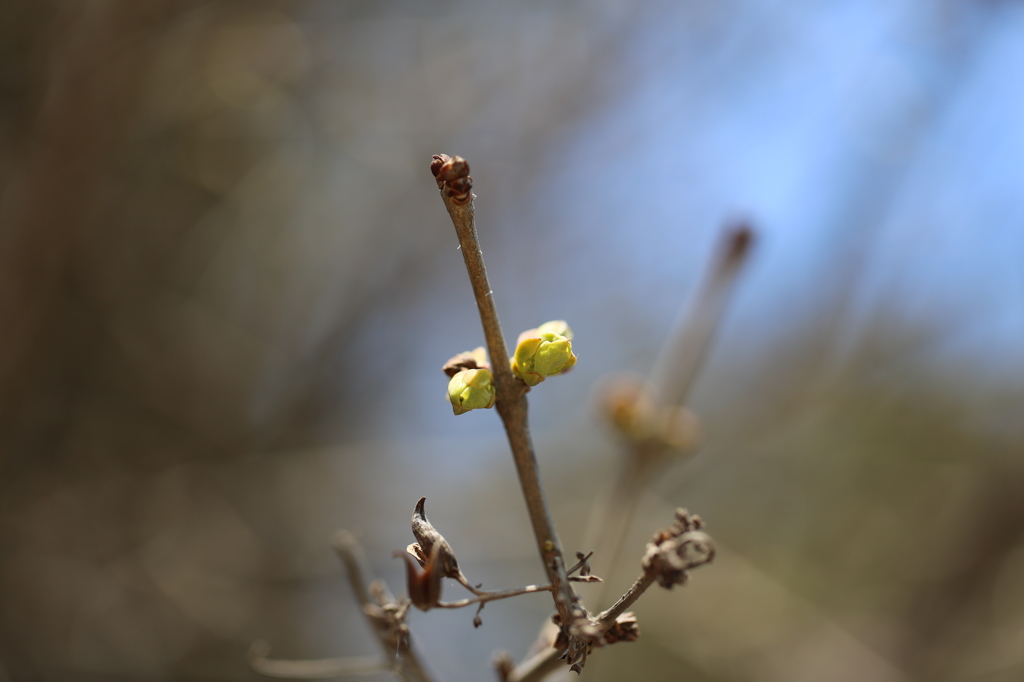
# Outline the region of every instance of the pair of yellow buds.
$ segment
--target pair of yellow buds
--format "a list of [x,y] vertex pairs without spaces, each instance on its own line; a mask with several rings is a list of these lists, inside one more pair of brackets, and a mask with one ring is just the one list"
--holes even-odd
[[[518,338],[516,350],[511,361],[512,372],[530,387],[542,382],[547,377],[566,372],[575,364],[577,359],[572,350],[572,332],[565,321],[552,321],[522,333]],[[451,377],[448,387],[448,397],[456,415],[472,410],[493,407],[495,400],[495,389],[491,372],[484,349],[480,347],[471,352],[461,354],[450,360],[443,369]]]

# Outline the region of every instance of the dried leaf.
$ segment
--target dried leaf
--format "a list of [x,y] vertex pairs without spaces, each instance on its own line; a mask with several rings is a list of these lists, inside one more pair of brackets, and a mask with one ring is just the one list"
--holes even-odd
[[436,606],[441,596],[443,575],[438,566],[439,548],[436,544],[422,572],[407,552],[395,552],[394,556],[402,558],[406,564],[407,589],[413,605],[424,611]]
[[482,347],[478,347],[472,351],[463,352],[456,355],[449,359],[442,367],[442,371],[450,378],[462,370],[471,369],[491,368],[490,364],[487,360],[486,350]]
[[441,576],[454,579],[476,595],[481,593],[479,589],[470,584],[468,580],[459,567],[457,559],[450,545],[425,516],[425,496],[418,501],[412,516],[412,531],[418,542],[408,546],[407,551],[424,567],[426,558],[436,550],[438,552],[437,565]]
[[712,561],[715,555],[714,543],[710,537],[701,530],[703,523],[699,516],[691,515],[684,509],[677,509],[675,522],[669,528],[659,531],[648,544],[642,563],[644,571],[656,571],[658,584],[667,589],[675,585],[684,584],[688,578],[687,571]]
[[618,617],[613,625],[603,634],[602,641],[603,646],[625,641],[628,642],[636,641],[639,636],[639,632],[636,618],[633,612],[626,612]]

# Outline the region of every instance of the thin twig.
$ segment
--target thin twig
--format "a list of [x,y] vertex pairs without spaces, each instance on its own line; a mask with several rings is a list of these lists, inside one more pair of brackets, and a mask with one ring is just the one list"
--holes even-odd
[[597,616],[595,620],[602,632],[611,627],[619,616],[626,612],[643,593],[655,583],[657,576],[656,571],[647,570],[638,578],[625,594],[611,607]]
[[540,592],[549,592],[553,589],[551,585],[530,585],[525,587],[493,592],[479,592],[475,597],[459,600],[452,602],[437,602],[434,606],[438,608],[456,609],[476,604],[486,603],[492,601],[510,598],[526,594]]
[[364,561],[360,544],[349,531],[341,530],[334,537],[334,547],[344,565],[351,589],[359,603],[370,627],[381,646],[385,661],[395,659],[396,663],[395,667],[382,666],[408,682],[433,682],[418,654],[406,637],[405,641],[394,642],[394,634],[385,627],[380,620],[373,618],[374,609],[379,609],[380,605],[373,601],[362,571]]
[[[577,598],[567,578],[562,549],[549,510],[539,476],[539,469],[528,425],[528,406],[525,394],[526,386],[513,375],[492,292],[487,276],[475,223],[473,196],[469,190],[468,163],[458,157],[444,165],[463,164],[465,172],[456,171],[452,178],[463,180],[464,193],[460,196],[454,195],[439,176],[442,198],[454,225],[479,312],[490,357],[496,392],[496,406],[506,431],[537,545],[548,579],[551,584],[556,608],[565,624],[574,623],[584,613],[576,604]],[[446,156],[437,156],[434,162],[448,160]]]
[[346,576],[353,594],[362,608],[371,603],[369,592],[362,568],[364,561],[361,546],[351,532],[346,530],[339,530],[335,535],[333,545],[345,569]]
[[547,648],[517,665],[508,676],[505,682],[538,682],[559,668],[564,668],[564,663],[560,658],[561,652],[553,648]]
[[390,669],[377,657],[361,657],[303,660],[271,659],[267,657],[268,647],[266,643],[261,641],[253,644],[247,656],[248,663],[255,672],[268,677],[292,679],[326,679],[349,676],[386,673]]
[[567,569],[567,573],[570,577],[571,575],[585,566],[588,566],[589,559],[593,556],[594,552],[592,551],[585,554],[579,553],[577,554],[578,560],[573,566]]

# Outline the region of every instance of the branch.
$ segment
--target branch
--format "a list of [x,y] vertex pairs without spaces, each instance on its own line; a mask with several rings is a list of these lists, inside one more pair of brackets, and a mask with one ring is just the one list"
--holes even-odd
[[408,627],[405,622],[405,615],[410,602],[398,605],[380,580],[367,587],[362,570],[363,561],[362,549],[351,532],[343,530],[335,534],[334,547],[344,565],[351,589],[382,649],[385,661],[395,657],[395,665],[391,670],[394,674],[409,682],[433,682],[410,642]]
[[[735,285],[753,250],[756,235],[747,223],[738,223],[724,229],[707,271],[691,301],[684,309],[672,333],[663,346],[644,385],[626,386],[627,390],[637,390],[636,399],[647,398],[648,420],[684,406],[708,354],[715,334],[725,314]],[[614,558],[621,555],[624,542],[641,497],[641,493],[652,477],[667,460],[665,456],[670,450],[664,441],[656,438],[634,438],[628,446],[613,488],[604,501],[596,503],[584,544],[600,543],[598,556]],[[604,568],[610,575],[614,574],[614,566]],[[598,603],[605,592],[603,588],[597,596]]]
[[504,678],[503,682],[536,682],[541,680],[552,672],[564,666],[560,658],[560,652],[554,648],[547,648],[518,665]]
[[553,589],[551,585],[529,585],[524,587],[492,592],[478,592],[476,596],[452,602],[444,602],[438,601],[433,606],[437,608],[455,609],[477,604],[483,604],[492,601],[510,598],[526,594],[541,592],[549,592]]
[[660,407],[683,406],[704,361],[716,331],[727,307],[735,283],[752,250],[755,235],[747,224],[740,223],[726,228],[710,268],[690,304],[678,322],[669,342],[665,344],[650,374],[650,384],[655,405]]
[[451,158],[445,155],[436,155],[430,168],[437,179],[442,198],[454,225],[478,308],[491,361],[496,393],[496,406],[507,434],[521,487],[544,568],[552,588],[555,605],[563,623],[571,624],[584,615],[566,575],[562,549],[554,527],[539,476],[538,466],[528,426],[528,408],[525,384],[512,374],[509,358],[486,272],[475,224],[472,185],[467,162],[460,157]]
[[[510,598],[526,594],[541,592],[549,592],[553,591],[553,585],[529,585],[524,587],[498,591],[487,591],[471,588],[476,596],[452,602],[437,602],[432,606],[439,608],[457,609],[476,604],[482,604],[492,601]],[[567,579],[571,582],[596,583],[604,582],[596,576],[571,576]]]
[[264,642],[254,642],[247,655],[247,660],[251,668],[258,674],[269,677],[295,679],[326,679],[347,676],[387,673],[389,668],[378,658],[362,657],[304,660],[268,659],[269,646]]
[[602,632],[613,625],[616,619],[621,615],[649,588],[657,581],[657,573],[652,570],[645,570],[637,579],[627,592],[620,597],[613,606],[598,615],[595,621]]

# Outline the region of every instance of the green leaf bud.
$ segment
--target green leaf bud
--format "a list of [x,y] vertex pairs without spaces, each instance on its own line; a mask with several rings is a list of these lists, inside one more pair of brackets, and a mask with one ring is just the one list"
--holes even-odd
[[474,409],[484,409],[493,407],[496,396],[491,371],[485,368],[463,370],[454,375],[451,379],[448,386],[448,396],[455,415],[459,415]]
[[530,386],[535,386],[548,377],[568,371],[576,362],[577,358],[573,353],[571,343],[572,333],[565,321],[553,321],[521,334],[511,364],[513,373]]
[[557,320],[547,322],[539,326],[536,331],[539,333],[553,332],[562,336],[570,340],[574,338],[573,333],[565,320]]

